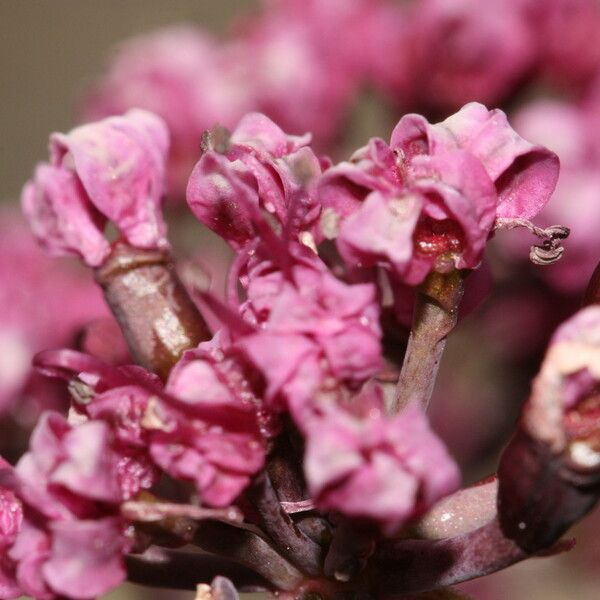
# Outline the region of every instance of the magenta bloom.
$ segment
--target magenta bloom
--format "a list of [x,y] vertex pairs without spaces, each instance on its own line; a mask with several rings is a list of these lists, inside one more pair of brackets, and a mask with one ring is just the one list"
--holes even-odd
[[200,345],[198,349],[187,352],[173,370],[165,389],[181,402],[178,407],[164,403],[154,409],[158,424],[150,439],[150,453],[155,462],[174,477],[194,481],[203,501],[212,506],[229,506],[249,484],[252,476],[263,467],[265,458],[265,445],[259,422],[260,402],[253,394],[248,381],[249,371],[244,371],[243,364],[233,357],[228,346],[218,338]]
[[143,108],[160,116],[168,127],[171,139],[167,173],[169,195],[176,198],[183,197],[190,172],[199,155],[201,139],[204,131],[216,125],[233,126],[245,112],[251,109],[248,89],[238,73],[239,69],[226,46],[222,46],[206,32],[190,25],[171,27],[135,38],[119,46],[108,65],[106,74],[96,82],[84,100],[82,113],[85,119],[92,120],[122,114],[133,108]]
[[440,441],[431,431],[423,414],[417,409],[409,409],[389,419],[377,411],[362,421],[342,413],[315,423],[307,433],[305,472],[311,493],[320,508],[338,511],[345,515],[378,524],[386,536],[392,536],[408,521],[420,515],[441,498],[457,489],[460,482],[459,471]]
[[[16,580],[15,564],[6,554],[8,549],[13,545],[22,526],[23,512],[21,503],[12,491],[4,487],[0,481],[0,596],[7,600],[21,596],[22,592]],[[0,457],[0,479],[10,475],[11,467]]]
[[318,218],[320,209],[309,182],[321,173],[321,163],[308,145],[310,141],[310,136],[297,137],[288,135],[272,121],[263,115],[252,113],[243,118],[227,140],[221,141],[225,148],[209,146],[193,171],[188,185],[187,196],[188,203],[198,219],[225,239],[231,245],[238,250],[256,238],[258,222],[261,218],[259,208],[263,210],[296,237],[303,232],[310,232],[314,227]]
[[412,285],[420,283],[431,269],[443,272],[453,268],[476,268],[480,261],[496,217],[533,217],[547,201],[554,187],[558,173],[558,160],[551,152],[527,142],[515,134],[501,110],[489,111],[481,104],[471,103],[442,123],[431,125],[420,115],[408,115],[402,118],[394,130],[389,147],[383,140],[374,139],[365,147],[355,153],[351,160],[328,170],[320,182],[320,197],[324,207],[321,225],[325,237],[337,238],[338,249],[348,264],[354,266],[385,265],[399,280]]
[[50,164],[39,165],[32,180],[23,188],[22,205],[36,236],[45,247],[56,254],[78,254],[91,266],[99,266],[109,253],[109,245],[103,234],[104,225],[107,219],[114,223],[123,237],[132,245],[142,248],[159,248],[167,246],[166,229],[161,212],[168,134],[163,122],[152,114],[139,110],[134,110],[121,117],[112,117],[100,122],[78,127],[67,134],[52,134],[50,141]]
[[118,479],[123,499],[129,499],[141,488],[155,484],[158,466],[175,478],[195,483],[203,502],[215,506],[229,506],[249,483],[252,476],[263,466],[265,457],[264,432],[259,416],[260,405],[245,381],[247,375],[242,364],[228,354],[230,347],[218,336],[210,342],[202,343],[197,349],[187,352],[171,373],[165,388],[156,376],[137,366],[110,367],[91,357],[67,351],[45,353],[38,359],[46,372],[68,379],[75,376],[80,387],[83,383],[83,394],[74,392],[74,411],[110,429],[113,440],[113,445],[120,456]]
[[461,0],[450,2],[446,0],[424,0],[416,4],[410,25],[410,37],[404,51],[411,56],[411,67],[414,93],[417,101],[427,106],[447,111],[457,109],[466,102],[474,100],[489,104],[496,104],[506,97],[533,65],[536,48],[535,40],[519,11],[503,0],[488,0],[483,11],[478,0]]

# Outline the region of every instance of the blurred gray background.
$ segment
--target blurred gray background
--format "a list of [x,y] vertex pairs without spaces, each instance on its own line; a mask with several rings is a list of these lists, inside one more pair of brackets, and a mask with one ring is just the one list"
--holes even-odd
[[48,134],[52,131],[63,131],[72,127],[76,100],[83,86],[99,73],[113,44],[130,36],[163,25],[185,21],[202,23],[215,32],[222,31],[235,15],[252,10],[258,3],[253,0],[0,0],[0,201],[16,201],[23,184],[30,175],[35,162],[45,159]]

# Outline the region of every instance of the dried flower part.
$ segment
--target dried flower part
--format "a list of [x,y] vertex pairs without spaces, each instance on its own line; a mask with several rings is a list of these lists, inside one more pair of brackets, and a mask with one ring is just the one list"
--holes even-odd
[[36,171],[34,179],[25,186],[22,197],[23,208],[32,225],[34,232],[44,245],[57,254],[78,254],[91,266],[99,266],[109,253],[109,245],[102,231],[107,220],[112,221],[124,239],[137,248],[167,249],[166,228],[161,212],[168,134],[163,122],[151,113],[134,109],[126,115],[79,127],[66,134],[53,134],[50,139],[50,165],[41,164]]
[[600,478],[600,447],[598,443],[600,427],[600,414],[598,410],[597,389],[600,378],[600,308],[593,306],[579,312],[557,330],[552,340],[540,372],[534,382],[531,396],[525,405],[517,433],[504,452],[499,469],[499,513],[503,531],[528,551],[535,551],[553,544],[574,521],[590,510],[597,503]]

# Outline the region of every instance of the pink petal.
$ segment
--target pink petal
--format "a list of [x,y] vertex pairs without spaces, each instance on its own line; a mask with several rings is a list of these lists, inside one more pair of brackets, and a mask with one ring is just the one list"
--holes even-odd
[[92,521],[62,521],[51,523],[50,528],[52,539],[51,553],[43,568],[44,576],[49,585],[56,593],[72,598],[93,599],[108,592],[120,584],[126,576],[122,557],[128,545],[122,533],[123,522],[114,516]]
[[105,221],[104,217],[94,208],[74,173],[64,168],[41,164],[36,169],[33,179],[27,183],[22,192],[21,201],[24,212],[29,221],[35,236],[46,249],[55,255],[72,254],[80,255],[91,266],[99,266],[109,253],[109,245],[102,233]]

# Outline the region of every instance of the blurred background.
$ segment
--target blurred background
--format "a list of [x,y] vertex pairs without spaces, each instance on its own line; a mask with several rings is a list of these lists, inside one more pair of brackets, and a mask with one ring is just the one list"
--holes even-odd
[[3,201],[16,201],[24,182],[29,178],[33,164],[46,157],[47,138],[50,131],[63,131],[72,127],[77,99],[86,85],[99,75],[114,44],[134,35],[173,23],[190,21],[205,25],[215,32],[222,31],[238,12],[256,8],[257,3],[251,0],[170,0],[163,2],[156,0],[105,0],[98,2],[91,0],[0,0],[0,66],[1,112],[0,196]]
[[[522,136],[547,145],[560,155],[564,169],[556,196],[541,218],[541,224],[563,223],[574,229],[561,265],[534,268],[526,261],[531,240],[524,234],[508,235],[492,244],[484,271],[484,283],[491,291],[490,298],[471,311],[448,346],[433,407],[432,422],[462,465],[468,482],[492,472],[500,448],[509,434],[553,328],[576,309],[600,253],[600,119],[600,21],[598,3],[581,0],[440,0],[390,3],[368,22],[341,10],[359,4],[353,0],[322,3],[333,8],[319,13],[318,0],[305,0],[320,26],[305,37],[302,3],[292,2],[291,15],[260,23],[259,3],[248,0],[0,0],[0,311],[0,410],[2,414],[0,450],[13,460],[19,456],[25,435],[43,406],[62,406],[64,390],[49,389],[27,370],[32,353],[42,348],[67,344],[90,349],[90,325],[109,318],[87,275],[71,262],[49,260],[38,253],[26,229],[15,214],[21,188],[37,162],[46,158],[48,133],[69,130],[77,121],[154,100],[147,91],[113,94],[115,80],[124,90],[129,71],[117,72],[123,41],[174,24],[191,23],[216,36],[245,38],[243,48],[233,47],[217,59],[233,71],[225,94],[203,109],[207,115],[225,105],[235,114],[239,103],[286,120],[290,133],[316,130],[316,145],[339,160],[377,134],[387,139],[394,123],[404,112],[418,110],[433,119],[443,119],[469,100],[480,100],[491,106],[503,106]],[[579,540],[573,552],[553,558],[532,560],[460,587],[479,600],[600,599],[600,515],[595,514],[572,533]],[[110,598],[192,598],[192,593],[161,592],[128,585],[111,594]],[[175,199],[172,220],[184,253],[204,235],[184,223]],[[250,80],[258,80],[262,88],[240,101],[240,91],[230,91],[234,84],[244,90]],[[354,68],[367,83],[356,90],[344,77]],[[68,319],[57,321],[67,291],[70,304]],[[170,187],[174,198],[182,193],[177,169]],[[211,92],[223,84],[210,72]],[[139,50],[139,56],[154,56],[157,47]],[[244,55],[247,64],[238,72],[237,57]],[[185,159],[175,166],[186,171]],[[197,136],[191,147],[200,148]]]

